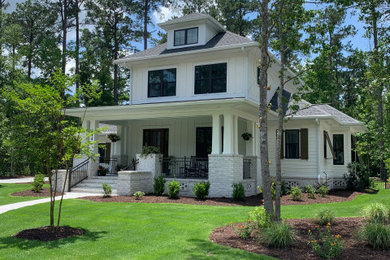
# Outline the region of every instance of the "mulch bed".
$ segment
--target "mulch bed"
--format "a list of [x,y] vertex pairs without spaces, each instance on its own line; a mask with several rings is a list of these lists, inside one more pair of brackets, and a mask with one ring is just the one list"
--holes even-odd
[[41,192],[37,193],[31,190],[27,190],[13,193],[10,195],[15,196],[19,196],[36,197],[49,197],[50,195],[50,188],[44,188]]
[[26,239],[31,240],[48,241],[52,241],[70,237],[79,236],[81,236],[85,234],[85,230],[81,229],[73,228],[68,226],[64,226],[56,227],[54,232],[52,232],[51,233],[49,225],[44,227],[24,230],[15,235],[16,238]]
[[[244,240],[239,237],[235,229],[232,225],[221,227],[213,231],[210,235],[210,240],[216,243],[227,246],[242,249],[251,252],[288,260],[303,259],[321,259],[311,248],[307,243],[308,241],[308,230],[310,229],[314,232],[316,224],[314,220],[310,219],[293,219],[285,221],[292,226],[296,233],[297,239],[295,243],[289,248],[283,249],[269,248],[265,245],[261,243],[256,239],[257,235],[255,230],[248,240]],[[370,259],[381,260],[390,259],[390,250],[378,251],[371,248],[356,238],[356,230],[363,225],[363,218],[337,218],[335,224],[330,227],[333,235],[339,234],[344,242],[344,249],[339,259],[349,259],[353,260],[362,259]]]
[[[189,204],[202,205],[225,206],[259,206],[263,205],[263,199],[259,196],[255,196],[247,197],[243,202],[235,201],[230,198],[210,198],[204,201],[197,200],[196,198],[185,197],[181,197],[178,199],[170,199],[166,196],[161,196],[146,195],[141,200],[136,200],[134,196],[116,196],[105,198],[101,196],[86,197],[80,198],[97,202],[123,202],[146,203],[174,203]],[[288,195],[281,197],[281,205],[300,205],[320,203],[327,203],[348,201],[354,199],[356,195],[362,194],[364,193],[358,192],[344,191],[340,190],[330,191],[329,195],[323,198],[316,194],[316,199],[308,199],[307,194],[303,194],[301,201],[293,201]]]

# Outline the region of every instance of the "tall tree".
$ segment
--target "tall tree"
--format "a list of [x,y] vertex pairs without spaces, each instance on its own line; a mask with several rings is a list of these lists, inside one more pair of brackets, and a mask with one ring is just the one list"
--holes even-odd
[[253,12],[253,6],[252,1],[248,0],[216,0],[218,15],[217,19],[224,25],[226,26],[226,29],[242,36],[247,36],[252,30],[253,23],[246,16],[252,12]]
[[182,3],[182,8],[183,14],[200,13],[212,13],[215,15],[211,15],[215,17],[216,16],[215,11],[215,5],[214,1],[206,0],[183,0]]

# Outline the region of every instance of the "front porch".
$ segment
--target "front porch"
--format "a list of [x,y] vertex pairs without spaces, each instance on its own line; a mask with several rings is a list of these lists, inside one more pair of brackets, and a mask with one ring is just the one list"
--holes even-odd
[[[129,113],[124,113],[107,115],[93,111],[87,111],[87,119],[84,123],[85,128],[96,129],[102,123],[116,126],[120,140],[110,144],[110,157],[118,164],[117,169],[131,169],[134,164],[137,171],[148,171],[144,167],[140,167],[138,155],[142,154],[143,146],[154,146],[160,148],[162,158],[156,163],[160,164],[161,171],[152,173],[152,177],[161,175],[168,180],[176,178],[182,185],[183,195],[192,196],[192,186],[197,182],[208,180],[211,184],[210,191],[210,197],[231,197],[234,183],[243,182],[246,186],[247,196],[256,194],[256,187],[262,185],[258,167],[258,136],[256,106],[245,101],[232,99],[218,102],[211,101],[205,102],[183,102],[179,104],[161,104],[147,105],[151,108],[141,112],[137,109],[145,105],[139,105],[126,107]],[[91,160],[89,164],[88,176],[94,176],[97,172],[98,162]],[[245,133],[252,137],[246,140],[241,136]],[[98,142],[93,148],[97,152]],[[138,108],[130,111],[130,107]]]

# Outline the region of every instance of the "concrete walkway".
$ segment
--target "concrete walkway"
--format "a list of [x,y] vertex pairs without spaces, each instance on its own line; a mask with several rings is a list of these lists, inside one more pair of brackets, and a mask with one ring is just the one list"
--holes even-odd
[[[35,177],[26,177],[24,178],[16,178],[4,179],[0,179],[0,184],[4,184],[9,183],[13,184],[22,183],[26,183],[33,182],[34,178]],[[49,180],[48,177],[45,177],[45,181],[48,181]]]
[[[0,214],[2,214],[9,211],[21,208],[35,205],[50,202],[50,198],[42,198],[44,199],[40,199],[22,202],[14,203],[0,206]],[[90,196],[102,196],[102,194],[90,193],[69,192],[64,195],[64,199],[72,199]],[[60,200],[61,196],[57,196],[55,200]]]

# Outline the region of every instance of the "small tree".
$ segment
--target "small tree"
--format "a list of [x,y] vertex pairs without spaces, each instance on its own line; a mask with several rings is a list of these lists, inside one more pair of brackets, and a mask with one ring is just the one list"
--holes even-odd
[[36,154],[43,163],[45,171],[45,175],[49,177],[50,185],[50,227],[55,231],[55,207],[58,187],[61,191],[61,198],[58,211],[57,224],[57,228],[60,224],[62,203],[66,185],[66,180],[62,188],[58,186],[58,168],[66,168],[66,179],[67,179],[73,160],[78,153],[90,157],[96,156],[89,149],[95,142],[89,141],[91,135],[98,133],[98,130],[92,131],[81,128],[80,123],[70,119],[65,116],[66,108],[79,100],[83,100],[86,112],[88,103],[99,96],[94,85],[82,86],[78,92],[73,96],[68,95],[63,100],[62,93],[69,92],[69,87],[73,85],[74,79],[65,76],[60,72],[56,72],[52,77],[49,85],[18,84],[15,89],[9,89],[5,91],[5,98],[16,108],[19,117],[26,120],[18,120],[25,135],[29,136],[39,148]]

